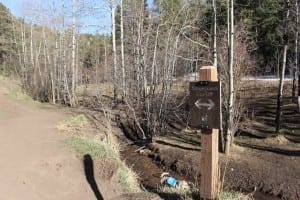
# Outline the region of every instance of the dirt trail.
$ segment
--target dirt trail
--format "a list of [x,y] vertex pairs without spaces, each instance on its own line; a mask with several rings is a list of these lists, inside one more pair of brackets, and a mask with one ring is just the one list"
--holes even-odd
[[13,200],[51,200],[69,200],[96,199],[94,194],[86,180],[81,158],[76,157],[76,154],[63,143],[64,136],[55,129],[56,124],[64,118],[63,114],[57,110],[47,110],[34,108],[23,103],[7,97],[8,90],[0,85],[0,183],[0,199]]

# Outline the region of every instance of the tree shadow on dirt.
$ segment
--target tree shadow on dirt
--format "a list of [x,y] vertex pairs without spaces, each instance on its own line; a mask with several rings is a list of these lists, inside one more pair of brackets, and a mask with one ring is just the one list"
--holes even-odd
[[102,195],[99,190],[99,189],[95,180],[94,173],[94,165],[92,157],[88,154],[85,154],[83,157],[84,170],[86,178],[86,179],[94,193],[97,200],[104,200],[103,196]]
[[235,141],[236,144],[240,146],[246,147],[259,150],[270,152],[287,156],[300,156],[300,150],[290,150],[284,149],[273,147],[269,147],[260,145],[250,144],[242,142]]
[[[268,138],[276,136],[276,130],[275,132],[276,123],[275,118],[276,120],[277,96],[275,95],[276,87],[273,87],[267,92],[256,87],[256,96],[251,98],[249,97],[245,98],[246,116],[251,121],[241,122],[245,125],[241,129],[242,132],[246,132],[248,135],[252,135],[263,138]],[[299,143],[300,139],[300,114],[298,110],[297,104],[291,102],[290,91],[286,91],[283,99],[282,116],[281,132],[284,132],[285,137],[292,142]],[[260,126],[256,126],[257,123]]]
[[173,147],[174,147],[185,150],[195,151],[199,151],[202,149],[200,148],[195,148],[187,147],[176,144],[172,144],[172,143],[161,140],[155,140],[156,143],[163,145],[167,145]]

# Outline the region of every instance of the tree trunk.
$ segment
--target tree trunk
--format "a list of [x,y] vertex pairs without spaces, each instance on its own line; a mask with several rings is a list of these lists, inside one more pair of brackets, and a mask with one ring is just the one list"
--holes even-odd
[[72,81],[71,96],[70,103],[72,107],[75,106],[76,98],[75,92],[76,88],[76,0],[72,0],[72,64],[71,62],[72,70]]
[[280,81],[279,85],[277,101],[277,105],[276,120],[275,119],[276,127],[276,134],[279,135],[281,127],[282,119],[282,114],[283,96],[283,92],[284,80],[286,65],[286,59],[288,47],[288,22],[289,18],[290,8],[289,0],[287,0],[286,3],[286,15],[285,22],[283,39],[284,43],[282,68],[281,70],[280,77]]
[[[213,61],[213,65],[217,68],[218,68],[217,49],[217,30],[216,7],[216,0],[212,0],[212,5],[213,11],[212,20],[213,24],[212,29],[212,49]],[[220,101],[220,114],[219,112],[220,117],[220,121],[219,138],[219,148],[222,153],[224,150],[224,142],[222,122],[222,101]],[[222,85],[221,80],[219,77],[220,92],[219,97],[220,95],[220,100],[222,96]],[[220,70],[219,68],[219,73],[217,74],[220,74]]]
[[107,57],[107,45],[106,38],[103,39],[104,45],[104,68],[103,77],[103,81],[106,81],[105,77],[106,77],[108,67],[107,62],[108,64]]
[[294,61],[295,61],[294,65],[293,72],[292,94],[292,98],[293,102],[296,102],[296,90],[297,84],[296,79],[298,67],[298,40],[299,32],[298,28],[299,24],[299,4],[298,0],[295,0],[296,14],[296,24],[295,41],[295,56]]
[[61,38],[61,42],[62,60],[61,60],[63,68],[63,76],[64,82],[63,80],[64,85],[64,89],[63,94],[64,102],[65,104],[70,103],[71,99],[72,99],[71,94],[69,88],[67,73],[67,65],[66,60],[67,62],[66,42],[65,24],[65,2],[66,1],[62,0],[62,21],[62,27]]
[[226,140],[226,144],[225,153],[228,155],[230,152],[230,148],[233,138],[232,128],[233,118],[232,120],[233,115],[234,95],[234,85],[233,87],[234,81],[233,67],[234,55],[234,11],[233,0],[228,0],[230,17],[229,18],[229,26],[228,26],[230,31],[229,40],[228,55],[229,53],[228,60],[228,68],[229,66],[228,72],[229,86],[228,97],[227,118],[227,127]]
[[22,54],[23,54],[22,57],[22,78],[23,86],[24,86],[26,90],[27,88],[28,79],[27,74],[27,56],[26,39],[26,33],[25,22],[23,21],[19,24],[21,25],[20,29],[21,27],[21,38]]
[[213,45],[211,46],[213,46],[212,50],[213,58],[213,64],[216,68],[218,66],[217,59],[217,28],[216,11],[216,0],[212,0],[213,16],[213,21],[212,19],[213,24],[212,31],[213,43],[212,41]]
[[33,87],[35,87],[31,89],[35,90],[36,87],[37,89],[37,81],[36,74],[35,70],[36,70],[34,59],[33,43],[33,24],[31,21],[30,28],[30,58],[32,71],[33,75],[32,73],[33,79]]
[[115,8],[114,10],[115,5],[114,4],[114,0],[110,0],[111,13],[112,27],[112,42],[113,48],[112,46],[113,54],[113,100],[116,101],[117,99],[117,59],[116,42],[116,33],[115,16]]
[[123,98],[126,98],[126,78],[125,63],[124,46],[124,30],[123,7],[123,0],[121,0],[120,3],[120,27],[121,31],[120,35],[121,43],[121,59],[122,75],[122,86],[123,94]]

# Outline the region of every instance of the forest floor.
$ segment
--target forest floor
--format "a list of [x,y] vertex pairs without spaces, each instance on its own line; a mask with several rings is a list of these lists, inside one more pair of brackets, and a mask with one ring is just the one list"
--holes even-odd
[[[280,136],[275,136],[275,120],[277,99],[276,94],[278,82],[274,83],[253,83],[247,84],[242,93],[240,98],[244,101],[245,109],[245,113],[239,130],[237,134],[229,157],[219,154],[221,173],[221,182],[223,190],[228,191],[239,191],[248,194],[251,198],[260,200],[267,199],[300,199],[300,114],[298,111],[298,105],[292,102],[288,97],[291,92],[288,88],[291,87],[288,83],[285,87],[285,94],[283,110],[283,122]],[[188,131],[183,124],[173,123],[167,135],[154,137],[154,143],[146,147],[151,151],[147,153],[162,170],[171,172],[176,178],[191,181],[196,185],[200,186],[200,167],[201,135],[199,131]],[[145,187],[152,189],[157,188],[153,179],[157,179],[157,173],[155,169],[151,174],[151,170],[139,163],[135,162],[131,159],[134,163],[133,168],[141,174]],[[129,150],[132,156],[142,156],[133,150]],[[146,170],[150,174],[144,175]]]
[[[261,200],[268,199],[300,199],[300,114],[298,111],[298,105],[292,102],[290,96],[290,83],[286,83],[285,88],[283,112],[283,122],[280,136],[275,136],[276,95],[278,82],[267,82],[249,81],[242,89],[239,97],[244,103],[245,109],[240,127],[235,137],[230,156],[227,157],[219,153],[220,165],[220,176],[223,191],[235,191],[242,192],[250,198]],[[158,193],[162,197],[166,199],[183,199],[181,194],[173,193],[171,196],[160,189],[160,174],[167,171],[180,180],[184,180],[192,182],[196,188],[200,185],[200,167],[201,135],[199,131],[195,130],[188,130],[185,125],[176,122],[172,122],[168,132],[161,136],[155,136],[153,144],[147,144],[136,142],[132,143],[128,143],[124,146],[123,155],[129,165],[139,174],[142,185],[150,191]],[[138,151],[136,150],[144,146],[146,151]],[[131,139],[136,136],[126,134]],[[193,199],[198,199],[197,195]]]

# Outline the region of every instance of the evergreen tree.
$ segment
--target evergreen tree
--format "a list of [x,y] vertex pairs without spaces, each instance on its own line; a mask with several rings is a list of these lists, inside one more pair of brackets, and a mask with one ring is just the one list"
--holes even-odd
[[12,24],[12,20],[14,20],[9,10],[1,3],[0,4],[0,72],[5,70],[5,73],[8,73],[10,70],[7,65],[7,64],[15,59],[10,58],[16,53],[14,48],[13,41],[14,40]]

